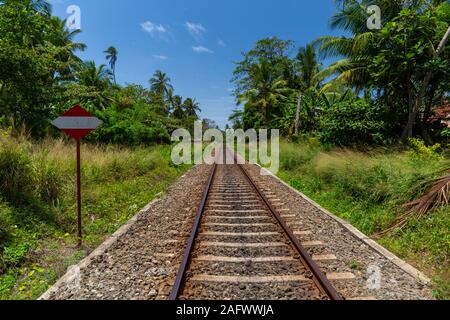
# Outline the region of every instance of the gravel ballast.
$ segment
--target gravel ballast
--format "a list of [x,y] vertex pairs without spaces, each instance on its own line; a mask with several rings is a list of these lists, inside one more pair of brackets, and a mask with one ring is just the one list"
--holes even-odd
[[[293,217],[285,219],[290,224],[301,225],[302,230],[309,230],[313,236],[313,240],[323,242],[322,246],[307,248],[311,255],[320,254],[334,254],[337,259],[333,261],[321,261],[317,263],[325,273],[345,272],[352,273],[356,276],[351,282],[331,281],[346,299],[355,299],[359,297],[372,298],[380,300],[423,300],[432,299],[432,293],[430,285],[425,276],[378,245],[351,227],[347,228],[339,218],[334,217],[305,196],[297,192],[272,175],[261,175],[261,167],[246,165],[246,169],[257,182],[259,186],[265,188],[274,199],[280,199],[281,203],[278,208],[288,210]],[[377,271],[381,277],[377,279]],[[358,238],[364,238],[364,242]],[[392,263],[395,257],[396,263]],[[379,251],[383,251],[382,255]]]
[[72,275],[68,274],[56,285],[40,298],[42,299],[57,300],[154,300],[163,300],[167,299],[174,281],[187,239],[190,233],[197,208],[201,198],[205,184],[209,176],[211,167],[206,165],[201,165],[193,168],[172,186],[165,197],[154,202],[135,217],[131,222],[126,232],[107,245],[103,252],[95,253],[80,264],[81,268],[77,274],[77,267],[72,267]]
[[[167,300],[172,288],[207,180],[211,172],[211,166],[200,165],[193,168],[175,183],[164,197],[151,203],[108,241],[78,265],[71,268],[69,272],[40,299],[49,300]],[[275,177],[271,176],[260,176],[260,167],[245,165],[246,169],[259,186],[265,190],[267,196],[274,200],[274,206],[278,208],[291,229],[308,232],[297,236],[303,242],[312,244],[305,246],[312,257],[329,257],[315,261],[328,276],[346,274],[354,276],[348,279],[330,280],[342,296],[347,299],[372,299],[387,300],[432,299],[430,286],[421,279],[393,262],[390,254],[384,254],[359,238],[341,222]],[[262,292],[267,299],[297,299],[302,291],[306,299],[318,296],[316,292],[309,294],[308,284],[245,284],[230,286],[207,283],[189,284],[185,298],[194,298],[217,299],[226,297],[230,299],[255,299],[255,293]],[[197,245],[194,259],[199,256],[220,256],[257,257],[264,255],[275,257],[290,255],[290,246],[263,248],[239,248],[213,247]],[[247,226],[232,230],[229,226],[217,226],[213,223],[233,224],[232,214],[225,213],[205,215],[203,223],[210,224],[199,231],[220,232],[255,232],[277,230],[277,225],[266,225],[274,222],[264,217],[255,219],[247,223],[267,224],[264,226]],[[262,275],[265,267],[256,263],[247,268],[245,264],[223,263],[213,265],[200,261],[194,263],[200,274],[225,275],[231,276],[237,273],[246,273],[250,275]],[[252,242],[285,242],[278,236],[263,236]],[[223,237],[211,235],[199,235],[199,241],[224,241]],[[286,267],[299,275],[304,272],[294,262],[286,262]],[[227,242],[241,242],[244,238],[226,237]],[[257,213],[252,213],[248,216],[262,216]],[[277,265],[273,263],[273,270],[277,270]],[[375,277],[379,270],[381,278]]]

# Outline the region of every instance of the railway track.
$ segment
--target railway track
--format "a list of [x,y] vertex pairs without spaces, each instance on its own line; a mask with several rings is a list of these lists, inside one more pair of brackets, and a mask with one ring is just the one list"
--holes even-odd
[[[314,260],[341,296],[348,300],[418,300],[433,299],[428,282],[417,278],[417,270],[401,261],[394,262],[396,257],[363,239],[364,235],[337,221],[320,208],[274,177],[260,175],[260,168],[252,165],[202,166],[195,167],[176,183],[165,197],[151,204],[82,262],[75,266],[41,297],[42,300],[158,300],[175,299],[210,300],[295,300],[340,299],[322,284],[315,267],[308,264],[309,258],[295,247],[298,241]],[[380,288],[370,287],[379,280]]]
[[[214,297],[216,299],[257,299],[338,300],[343,299],[304,247],[315,243],[303,243],[299,240],[301,235],[308,235],[310,231],[290,227],[284,221],[290,215],[278,206],[280,200],[270,197],[264,189],[253,180],[243,165],[215,165],[212,169],[209,177],[171,294],[169,300],[201,299]],[[234,157],[231,151],[225,150],[226,157]]]

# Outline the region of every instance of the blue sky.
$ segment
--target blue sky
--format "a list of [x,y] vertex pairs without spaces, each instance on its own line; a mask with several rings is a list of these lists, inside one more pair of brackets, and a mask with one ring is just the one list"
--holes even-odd
[[200,103],[203,111],[201,116],[215,120],[222,127],[227,123],[227,119],[232,110],[236,107],[231,93],[232,85],[230,81],[234,67],[233,61],[240,61],[241,52],[250,50],[258,40],[267,37],[274,36],[295,41],[297,46],[302,46],[320,36],[337,33],[330,30],[328,22],[335,10],[334,0],[228,0],[224,1],[202,0],[166,0],[162,1],[146,0],[119,1],[114,0],[52,0],[54,13],[64,19],[70,15],[66,12],[69,5],[80,6],[82,34],[76,40],[86,43],[89,48],[80,56],[85,60],[95,60],[98,64],[106,63],[103,51],[113,44],[119,51],[116,75],[119,83],[137,83],[148,87],[148,82],[155,70],[160,69],[169,74],[177,94],[187,97],[195,97]]

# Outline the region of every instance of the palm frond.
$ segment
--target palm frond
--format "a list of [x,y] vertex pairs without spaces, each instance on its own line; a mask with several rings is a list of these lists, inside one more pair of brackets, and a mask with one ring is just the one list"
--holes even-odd
[[450,170],[447,170],[448,175],[433,181],[432,186],[426,194],[420,198],[404,205],[401,207],[407,211],[398,217],[391,226],[385,231],[376,235],[377,237],[381,237],[392,232],[403,229],[408,223],[409,219],[420,219],[428,213],[441,207],[448,206],[450,203]]
[[347,1],[343,9],[333,16],[330,21],[330,27],[334,29],[341,29],[347,31],[351,31],[352,33],[356,33],[363,32],[366,28],[367,15],[366,11],[366,7],[364,4],[353,1]]
[[322,58],[346,56],[352,52],[354,44],[354,40],[351,38],[331,36],[323,36],[314,41],[314,44],[319,47],[319,52]]
[[373,32],[365,32],[355,36],[353,41],[354,41],[352,50],[354,55],[359,56],[363,56],[368,53],[367,52],[370,47],[370,43],[373,39],[375,35]]

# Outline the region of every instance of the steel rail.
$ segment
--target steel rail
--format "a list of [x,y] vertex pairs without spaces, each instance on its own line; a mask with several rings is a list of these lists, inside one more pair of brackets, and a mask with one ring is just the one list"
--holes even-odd
[[217,160],[213,167],[205,189],[202,198],[200,205],[197,212],[193,228],[190,235],[187,246],[185,250],[181,264],[177,274],[176,280],[169,298],[172,301],[177,300],[183,288],[183,285],[189,265],[191,260],[191,256],[193,249],[195,245],[195,242],[205,209],[211,188],[213,182],[217,171]]
[[[332,300],[343,300],[339,294],[326,277],[319,267],[304,248],[301,243],[277,212],[253,180],[243,165],[238,164],[238,166],[246,179],[250,184],[277,221],[291,242],[294,248],[297,252],[303,265],[309,269],[313,275],[313,280],[320,291],[326,295]],[[181,293],[186,276],[191,260],[192,253],[204,213],[209,196],[211,188],[215,178],[218,166],[216,161],[214,165],[204,191],[200,205],[198,209],[193,227],[176,278],[169,300],[177,300]],[[233,152],[235,162],[237,163],[237,155]],[[226,151],[223,156],[226,157]]]
[[[333,286],[322,271],[303,246],[290,227],[285,222],[277,211],[255,183],[243,165],[238,165],[246,178],[253,187],[281,227],[292,243],[293,247],[297,251],[304,266],[308,268],[313,274],[313,279],[319,289],[331,299],[336,301],[343,300],[341,296]],[[233,152],[236,163],[237,163],[237,155]]]

